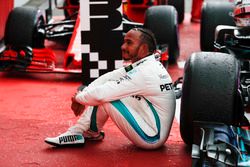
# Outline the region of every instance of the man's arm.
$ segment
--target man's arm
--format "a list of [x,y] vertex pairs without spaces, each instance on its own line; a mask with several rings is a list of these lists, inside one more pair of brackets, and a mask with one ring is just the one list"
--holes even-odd
[[74,112],[75,116],[77,116],[81,115],[85,107],[83,104],[77,102],[75,98],[75,97],[74,95],[71,99],[72,102],[71,107],[72,111]]
[[83,91],[78,93],[75,98],[77,102],[78,102],[85,105],[92,105],[92,106],[101,104],[107,102],[123,98],[129,96],[142,93],[142,90],[145,90],[145,88],[143,76],[138,70],[135,70],[131,73],[127,73],[129,74],[125,75],[118,80],[114,81],[115,80],[106,81],[105,83],[95,86],[88,87],[88,88],[83,90]]
[[110,80],[116,80],[121,77],[125,75],[126,73],[124,69],[125,68],[121,68],[114,70],[105,74],[104,74],[98,78],[93,81],[93,82],[88,85],[88,88],[93,87],[97,87],[95,86],[101,85]]
[[75,115],[76,116],[80,115],[83,111],[85,107],[85,105],[76,101],[76,96],[79,92],[83,91],[87,91],[88,93],[87,89],[90,89],[103,84],[109,80],[113,79],[117,79],[124,75],[125,74],[125,70],[121,68],[122,69],[115,70],[111,72],[105,74],[100,77],[91,83],[88,87],[84,85],[79,86],[76,93],[72,96],[71,101],[71,108]]

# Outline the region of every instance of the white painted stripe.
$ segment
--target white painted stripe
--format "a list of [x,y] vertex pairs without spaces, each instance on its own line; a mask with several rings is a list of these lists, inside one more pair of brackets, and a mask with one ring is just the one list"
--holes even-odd
[[82,53],[88,53],[86,54],[90,53],[90,45],[88,44],[83,44],[82,46],[81,44],[81,49]]
[[96,15],[94,16],[90,16],[90,18],[99,19],[108,18],[108,16],[106,15]]
[[90,52],[89,61],[92,62],[99,61],[99,53],[97,52]]
[[108,1],[103,1],[95,2],[97,1],[93,2],[90,2],[91,5],[95,5],[104,4],[108,4]]
[[85,1],[84,3],[80,3],[80,14],[81,18],[82,18],[80,22],[81,24],[81,30],[84,31],[90,31],[90,9],[89,4],[90,6],[90,1],[88,0],[83,0]]
[[97,69],[90,69],[90,78],[98,78],[99,76],[99,70]]
[[98,69],[102,70],[106,70],[107,68],[107,61],[105,60],[102,60],[98,61]]

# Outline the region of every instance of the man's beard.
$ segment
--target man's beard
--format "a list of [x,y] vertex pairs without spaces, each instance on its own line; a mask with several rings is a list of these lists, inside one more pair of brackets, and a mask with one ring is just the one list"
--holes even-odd
[[137,57],[140,46],[139,45],[136,49],[135,53],[137,53],[132,55],[127,51],[126,50],[122,50],[122,54],[127,54],[128,56],[127,57],[123,57],[123,60],[128,61],[132,60],[133,58],[133,60],[137,59]]

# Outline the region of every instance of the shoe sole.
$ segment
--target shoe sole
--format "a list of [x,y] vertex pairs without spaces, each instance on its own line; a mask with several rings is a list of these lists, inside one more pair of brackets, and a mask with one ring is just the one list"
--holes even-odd
[[85,143],[69,144],[65,144],[61,145],[56,143],[50,142],[45,140],[46,143],[53,146],[60,147],[80,147],[84,146]]

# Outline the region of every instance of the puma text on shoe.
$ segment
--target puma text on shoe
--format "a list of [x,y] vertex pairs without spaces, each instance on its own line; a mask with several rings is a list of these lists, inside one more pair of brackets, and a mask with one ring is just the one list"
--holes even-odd
[[49,137],[45,139],[45,142],[51,145],[56,146],[80,146],[84,144],[85,143],[84,136],[83,138],[82,134],[76,134],[69,132],[67,132],[62,134],[57,137],[51,138]]

